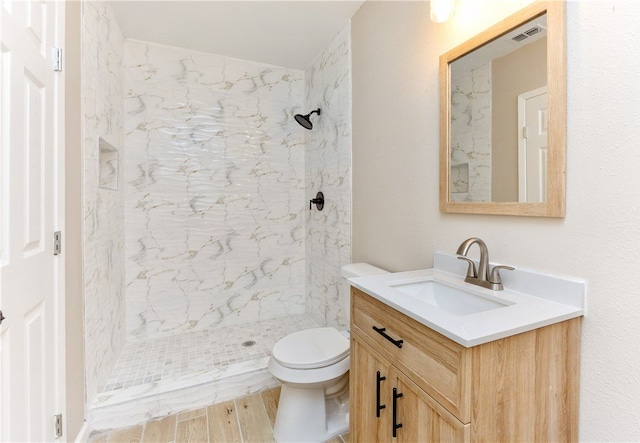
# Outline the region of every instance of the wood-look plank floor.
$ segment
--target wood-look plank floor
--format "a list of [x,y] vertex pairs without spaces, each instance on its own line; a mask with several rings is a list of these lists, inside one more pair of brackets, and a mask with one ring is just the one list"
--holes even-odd
[[[250,443],[274,442],[273,429],[280,392],[280,387],[203,408],[183,412],[123,429],[118,429],[97,433],[91,433],[89,443],[132,443],[145,442],[164,443],[168,442],[185,443],[199,442],[208,443],[229,442]],[[328,443],[349,443],[349,435],[347,434],[331,439]]]

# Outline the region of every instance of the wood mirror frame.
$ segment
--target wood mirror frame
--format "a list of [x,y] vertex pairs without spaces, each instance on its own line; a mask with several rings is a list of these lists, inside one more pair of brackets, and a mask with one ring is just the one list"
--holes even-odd
[[[551,0],[549,1],[537,1],[526,7],[455,48],[440,56],[440,211],[450,213],[485,214],[550,217],[565,217],[566,131],[566,58],[565,1]],[[450,177],[451,163],[450,140],[451,83],[450,79],[451,63],[476,49],[493,41],[524,23],[547,13],[547,77],[548,99],[548,158],[546,183],[547,189],[547,197],[545,202],[453,202],[450,198]]]

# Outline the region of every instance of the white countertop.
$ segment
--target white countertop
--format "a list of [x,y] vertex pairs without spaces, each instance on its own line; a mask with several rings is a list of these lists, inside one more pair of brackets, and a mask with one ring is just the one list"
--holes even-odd
[[[494,291],[464,282],[466,264],[458,260],[452,255],[436,253],[436,268],[352,278],[348,280],[352,285],[374,298],[464,346],[471,347],[584,315],[586,306],[586,281],[577,279],[558,277],[525,270],[507,271],[503,273],[504,291]],[[502,303],[505,307],[464,315],[456,315],[421,301],[414,296],[410,296],[396,289],[392,285],[417,279],[418,280],[432,279],[452,287],[471,292],[484,298]]]

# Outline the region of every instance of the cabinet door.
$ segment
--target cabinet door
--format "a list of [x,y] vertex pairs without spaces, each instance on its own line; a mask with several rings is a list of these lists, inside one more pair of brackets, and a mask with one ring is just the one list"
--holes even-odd
[[351,440],[357,442],[383,442],[392,440],[391,421],[391,403],[392,381],[390,371],[390,365],[367,347],[357,335],[351,333],[351,368],[350,377],[350,404]]
[[404,442],[470,442],[470,424],[465,425],[439,404],[431,397],[397,370],[393,369],[390,375],[393,383],[391,389],[396,388],[392,393],[392,398],[389,405],[391,421],[390,425],[392,434],[395,426],[396,439],[397,443]]
[[[359,334],[361,338],[387,361],[407,375],[425,391],[464,423],[469,423],[471,415],[470,401],[471,395],[471,349],[462,346],[356,289],[352,287],[352,326],[351,331]],[[393,340],[403,339],[403,345],[399,347],[386,338],[387,334]],[[385,327],[385,336],[377,331]]]

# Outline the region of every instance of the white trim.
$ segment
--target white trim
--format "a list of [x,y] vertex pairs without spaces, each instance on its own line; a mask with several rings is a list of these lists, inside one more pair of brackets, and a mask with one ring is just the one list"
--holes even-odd
[[518,125],[518,190],[519,202],[527,202],[526,179],[526,139],[524,136],[524,129],[526,126],[526,115],[525,108],[527,100],[533,97],[547,93],[547,85],[518,95],[518,115],[517,119]]
[[[53,211],[54,223],[54,231],[61,231],[63,244],[62,253],[54,258],[54,282],[56,295],[55,300],[54,315],[55,321],[53,333],[55,334],[56,359],[54,367],[56,384],[55,393],[55,414],[62,414],[62,435],[58,440],[65,440],[69,437],[66,434],[67,430],[66,389],[67,385],[66,374],[66,316],[65,255],[64,243],[66,235],[65,226],[65,88],[65,71],[54,71],[53,76],[56,109],[54,126],[55,149],[54,160],[56,175],[54,182],[54,207]],[[63,49],[65,44],[65,2],[54,2],[55,12],[55,26],[53,47]]]
[[74,441],[76,443],[87,443],[89,439],[90,433],[90,429],[88,423],[85,421]]

